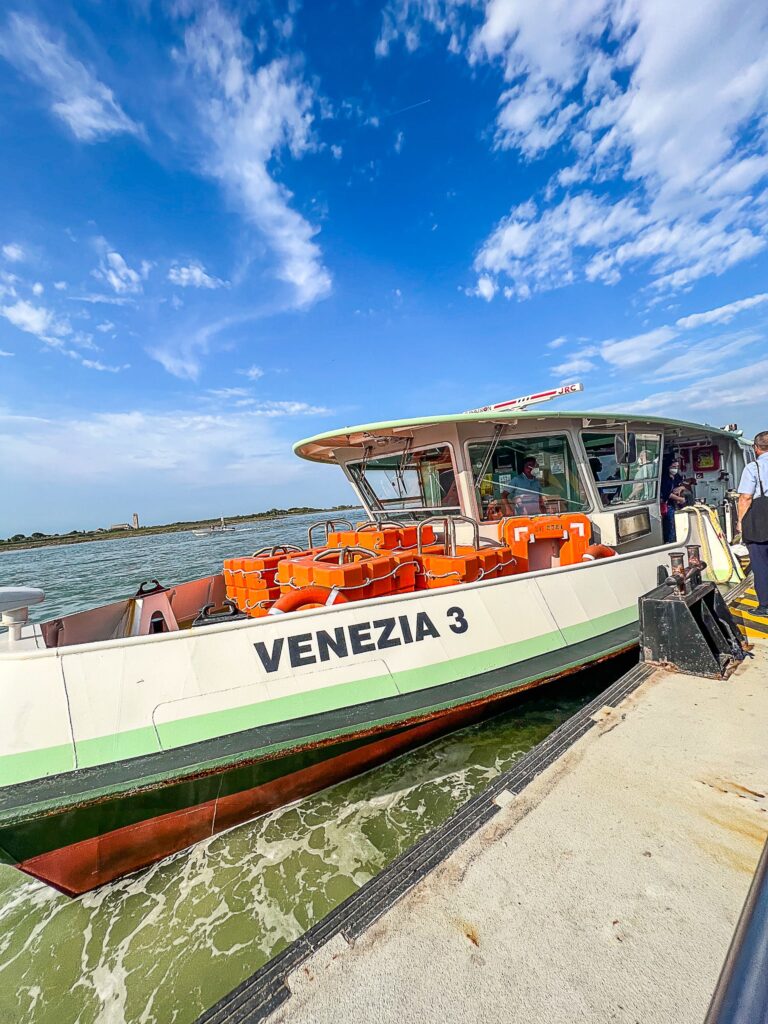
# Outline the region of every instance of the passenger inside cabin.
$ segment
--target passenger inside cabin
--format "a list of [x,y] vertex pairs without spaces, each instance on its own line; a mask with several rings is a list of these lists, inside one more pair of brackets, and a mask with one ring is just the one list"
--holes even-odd
[[651,482],[657,475],[657,463],[649,449],[642,449],[637,456],[637,469],[634,476],[635,481],[627,496],[628,500],[644,501],[653,499],[655,495],[655,483]]
[[686,505],[686,500],[682,493],[683,478],[679,472],[679,460],[670,454],[664,458],[660,492],[661,503],[660,508],[663,532],[663,543],[671,543],[676,541],[675,512]]
[[527,516],[540,514],[542,510],[542,489],[537,459],[533,456],[529,456],[524,459],[521,473],[512,477],[510,489],[514,514]]

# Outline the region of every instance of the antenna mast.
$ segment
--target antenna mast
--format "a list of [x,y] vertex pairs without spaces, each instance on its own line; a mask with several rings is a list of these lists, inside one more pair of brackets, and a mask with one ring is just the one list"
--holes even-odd
[[583,391],[583,383],[577,382],[536,394],[515,398],[510,400],[473,409],[467,410],[465,414],[507,411],[515,409],[523,410],[532,405],[538,404],[549,401],[555,398]]

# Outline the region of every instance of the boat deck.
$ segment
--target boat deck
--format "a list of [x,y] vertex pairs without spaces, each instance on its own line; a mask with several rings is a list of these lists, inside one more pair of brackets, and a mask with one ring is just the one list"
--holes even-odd
[[360,1020],[400,1024],[404,1021],[605,1022],[699,1023],[703,1020],[768,830],[768,744],[768,644],[757,641],[751,655],[725,682],[641,667],[608,691],[614,707],[588,707],[589,721],[567,723],[525,759],[527,778],[508,774],[485,803],[477,802],[469,828],[457,838],[456,823],[442,832],[445,850],[405,858],[383,885],[374,879],[314,935],[310,933],[287,951],[203,1016],[210,1024],[262,1020],[295,1024]]

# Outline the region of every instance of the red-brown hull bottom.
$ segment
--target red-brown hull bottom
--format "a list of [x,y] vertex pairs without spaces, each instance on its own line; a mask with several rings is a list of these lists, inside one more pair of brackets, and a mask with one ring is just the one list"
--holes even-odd
[[464,708],[434,718],[382,740],[374,740],[350,751],[266,784],[120,828],[25,860],[17,864],[20,869],[71,896],[80,895],[112,880],[146,866],[220,832],[374,767],[448,730],[457,728],[479,717],[482,708]]

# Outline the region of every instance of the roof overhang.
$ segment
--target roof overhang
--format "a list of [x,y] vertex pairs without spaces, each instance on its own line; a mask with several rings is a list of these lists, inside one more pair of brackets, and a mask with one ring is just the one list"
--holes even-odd
[[292,448],[300,458],[319,463],[334,463],[334,450],[359,447],[362,451],[377,439],[394,439],[412,437],[415,431],[440,425],[480,422],[496,423],[501,422],[560,420],[590,421],[590,425],[626,423],[660,425],[668,431],[679,430],[683,433],[695,433],[721,437],[736,441],[741,439],[734,433],[705,424],[639,414],[598,411],[545,411],[538,409],[530,411],[516,410],[508,412],[483,412],[416,418],[349,426],[319,434],[297,442]]

